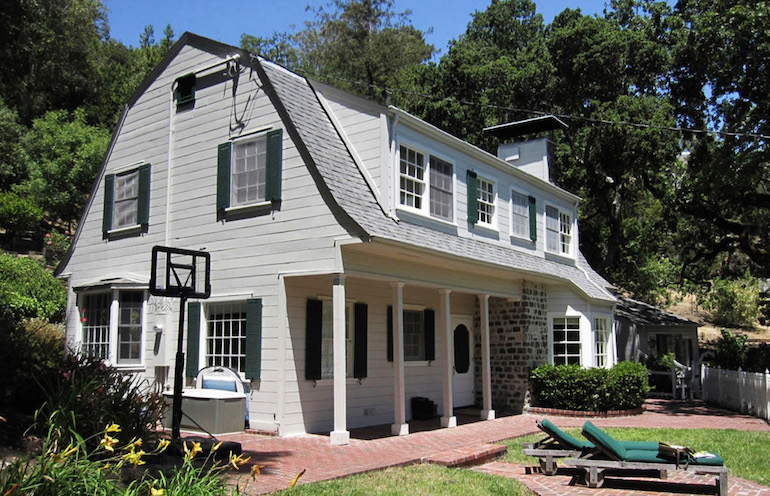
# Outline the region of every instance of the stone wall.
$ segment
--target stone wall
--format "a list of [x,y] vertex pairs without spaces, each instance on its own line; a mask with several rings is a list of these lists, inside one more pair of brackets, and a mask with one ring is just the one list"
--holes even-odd
[[[491,387],[492,391],[492,407],[499,413],[520,413],[523,409],[530,370],[548,361],[547,294],[543,285],[522,281],[522,301],[510,301],[504,298],[489,297]],[[475,305],[474,315],[475,349],[474,355],[476,402],[482,404],[481,363],[480,306],[477,298]]]

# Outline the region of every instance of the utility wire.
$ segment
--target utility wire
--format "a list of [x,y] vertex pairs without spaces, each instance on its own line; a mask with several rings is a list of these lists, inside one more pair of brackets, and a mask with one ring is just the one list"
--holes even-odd
[[567,114],[540,111],[528,109],[489,104],[451,97],[438,97],[413,91],[396,88],[391,88],[331,75],[314,74],[310,76],[331,80],[335,80],[392,93],[398,93],[430,99],[436,101],[452,101],[464,105],[526,113],[539,116],[552,115],[565,119],[611,125],[617,125],[645,129],[650,129],[686,133],[758,139],[763,140],[770,139],[770,135],[762,134],[690,128],[677,126],[666,126],[634,122],[622,120],[617,121]]

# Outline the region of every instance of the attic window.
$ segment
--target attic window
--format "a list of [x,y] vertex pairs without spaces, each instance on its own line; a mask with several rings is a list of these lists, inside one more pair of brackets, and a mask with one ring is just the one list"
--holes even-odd
[[191,73],[178,78],[176,82],[175,96],[177,108],[194,103],[195,101],[195,95],[196,75]]

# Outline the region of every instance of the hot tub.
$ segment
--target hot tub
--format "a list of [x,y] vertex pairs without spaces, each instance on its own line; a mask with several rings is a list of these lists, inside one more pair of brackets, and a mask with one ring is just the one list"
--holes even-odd
[[[216,389],[185,389],[182,394],[182,410],[184,414],[181,419],[180,428],[187,431],[203,432],[191,419],[213,435],[243,432],[246,412],[246,394]],[[173,392],[164,393],[166,407],[163,418],[163,427],[171,429],[172,420]]]

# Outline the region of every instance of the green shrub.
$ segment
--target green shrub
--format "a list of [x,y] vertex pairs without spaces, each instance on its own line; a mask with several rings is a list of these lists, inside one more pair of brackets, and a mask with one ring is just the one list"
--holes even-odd
[[747,274],[742,279],[732,280],[717,278],[713,280],[710,290],[704,294],[699,296],[699,303],[712,313],[712,317],[717,324],[732,327],[753,327],[757,321],[760,311],[759,284],[756,279]]
[[17,234],[30,231],[35,231],[40,228],[40,225],[43,218],[43,211],[34,200],[29,197],[21,196],[14,192],[8,191],[4,192],[0,192],[0,227],[2,227],[12,234]]
[[43,392],[39,384],[57,375],[66,355],[66,348],[64,344],[64,325],[51,323],[45,320],[34,319],[20,323],[5,323],[3,331],[0,335],[0,347],[3,351],[3,358],[0,362],[0,405],[5,405],[20,413],[31,414],[41,407],[44,401]]
[[749,348],[746,335],[734,334],[724,328],[721,332],[721,337],[715,342],[715,364],[719,367],[730,370],[736,370],[744,367],[748,356]]
[[611,369],[595,368],[582,368],[577,365],[542,365],[531,372],[530,379],[534,406],[584,411],[602,411],[639,408],[643,403],[649,388],[647,380],[647,370],[643,365],[630,362],[621,362]]
[[42,384],[46,402],[40,411],[58,431],[63,433],[76,432],[86,438],[91,438],[108,424],[113,422],[119,424],[127,437],[146,438],[155,434],[155,428],[160,419],[165,403],[162,395],[158,393],[150,393],[141,381],[106,364],[101,359],[85,356],[69,355],[61,365],[59,373],[46,383]]
[[11,323],[33,318],[47,319],[56,321],[62,318],[66,303],[66,291],[62,283],[45,270],[40,263],[28,258],[20,257],[0,252],[0,322]]

